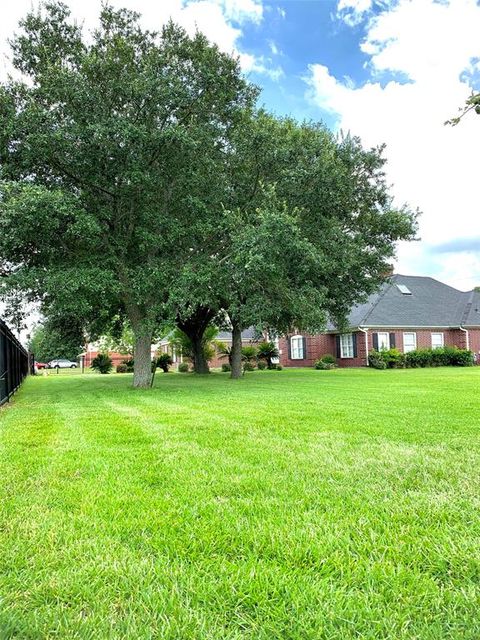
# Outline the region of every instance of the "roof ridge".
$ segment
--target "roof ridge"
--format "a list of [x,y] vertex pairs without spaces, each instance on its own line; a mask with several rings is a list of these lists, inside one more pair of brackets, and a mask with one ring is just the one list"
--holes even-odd
[[427,280],[427,279],[439,284],[452,290],[458,293],[463,293],[461,294],[468,293],[468,292],[463,291],[452,286],[431,276],[411,275],[394,274],[394,275],[407,278],[411,278]]
[[463,313],[461,317],[461,326],[465,324],[468,318],[473,302],[475,291],[474,289],[469,292],[463,292],[464,294],[469,296],[467,301],[464,307]]
[[379,292],[377,299],[372,305],[361,321],[358,325],[359,327],[363,325],[366,321],[368,317],[372,314],[373,310],[377,307],[382,298],[386,295],[386,293],[393,284],[390,279],[384,282],[386,285],[383,292]]

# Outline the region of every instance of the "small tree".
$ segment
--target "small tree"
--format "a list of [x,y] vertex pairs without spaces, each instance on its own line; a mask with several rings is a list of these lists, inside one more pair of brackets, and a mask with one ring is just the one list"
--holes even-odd
[[91,367],[92,369],[102,374],[109,374],[113,366],[112,360],[107,353],[100,353],[92,360]]
[[227,358],[229,366],[231,367],[231,354],[232,350],[230,345],[229,347],[225,342],[221,341],[216,341],[214,344],[220,359],[222,359]]
[[257,353],[257,357],[265,361],[269,370],[275,368],[272,360],[279,357],[279,352],[274,343],[270,341],[265,341],[258,345]]
[[156,364],[158,367],[162,369],[164,373],[168,373],[169,369],[169,368],[173,363],[172,357],[167,353],[162,353],[157,359]]
[[257,357],[257,348],[252,345],[247,345],[242,347],[241,351],[242,355],[242,360],[249,365],[254,365],[256,361]]

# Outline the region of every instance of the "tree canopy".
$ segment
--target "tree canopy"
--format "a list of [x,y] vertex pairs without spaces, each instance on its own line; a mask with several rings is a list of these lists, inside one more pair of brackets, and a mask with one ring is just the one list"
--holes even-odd
[[70,20],[67,6],[51,1],[42,13],[31,13],[21,22],[22,32],[13,39],[13,63],[24,79],[4,83],[0,88],[0,267],[3,295],[39,300],[46,316],[77,317],[91,338],[106,332],[114,319],[126,319],[134,334],[135,386],[150,385],[150,345],[160,326],[176,322],[191,342],[196,366],[205,368],[202,343],[207,325],[226,316],[233,330],[232,377],[241,373],[241,330],[250,324],[282,333],[293,327],[321,331],[329,317],[341,322],[352,304],[361,300],[378,287],[397,240],[411,239],[415,232],[415,214],[393,205],[383,173],[382,148],[365,150],[356,137],[337,138],[322,125],[278,118],[254,106],[259,91],[242,76],[237,59],[220,52],[199,33],[191,37],[171,22],[157,34],[140,29],[137,13],[103,7],[98,28],[88,37]]
[[0,90],[0,105],[2,202],[0,251],[9,291],[17,287],[42,300],[43,306],[70,311],[74,308],[93,329],[101,328],[111,315],[122,313],[128,318],[136,338],[135,383],[142,387],[150,382],[150,340],[157,324],[164,318],[169,289],[178,271],[178,260],[188,254],[193,235],[216,196],[212,175],[224,152],[230,128],[254,99],[257,91],[242,78],[237,61],[219,51],[199,33],[190,39],[184,30],[170,23],[158,34],[141,30],[136,13],[104,6],[98,27],[88,40],[77,25],[70,22],[68,8],[60,3],[47,3],[44,14],[30,13],[21,23],[23,32],[13,40],[13,64],[26,80],[6,82]]

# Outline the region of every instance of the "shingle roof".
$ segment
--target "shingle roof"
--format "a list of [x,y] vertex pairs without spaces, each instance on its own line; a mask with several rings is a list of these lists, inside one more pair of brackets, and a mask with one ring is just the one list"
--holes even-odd
[[[384,283],[378,292],[369,297],[366,303],[354,307],[349,316],[348,321],[349,327],[439,327],[480,326],[480,294],[474,291],[463,292],[429,277],[413,276],[405,276],[396,274]],[[411,292],[410,296],[402,293],[397,285],[404,285]],[[328,328],[334,331],[334,326]]]
[[[250,327],[242,332],[241,335],[242,341],[254,340],[258,336],[258,332],[256,331],[254,327]],[[216,340],[225,341],[225,340],[230,341],[232,340],[232,333],[229,331],[220,331],[216,337]]]

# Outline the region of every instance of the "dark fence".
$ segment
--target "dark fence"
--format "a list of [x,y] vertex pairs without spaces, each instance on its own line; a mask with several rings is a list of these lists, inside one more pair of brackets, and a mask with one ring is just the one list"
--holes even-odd
[[7,401],[19,387],[29,370],[29,360],[27,352],[18,341],[4,322],[0,319],[0,405]]

